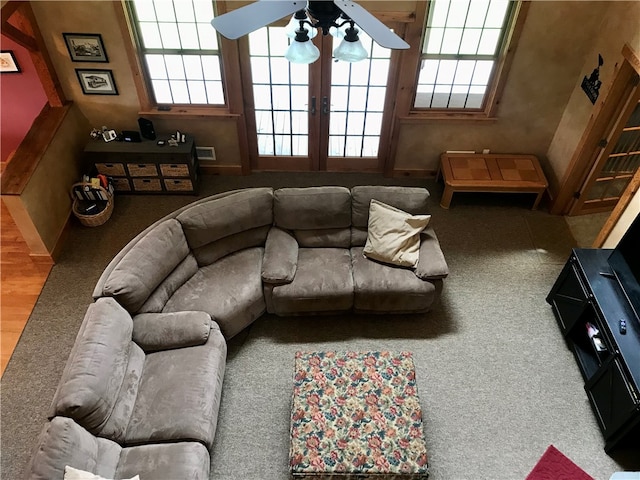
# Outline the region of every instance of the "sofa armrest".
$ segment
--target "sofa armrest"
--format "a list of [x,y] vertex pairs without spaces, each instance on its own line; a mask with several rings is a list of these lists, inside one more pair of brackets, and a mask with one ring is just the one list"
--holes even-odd
[[146,352],[182,348],[205,344],[208,339],[212,324],[211,317],[206,312],[194,311],[186,311],[170,313],[146,313],[136,315],[133,319],[133,328],[132,339]]
[[415,271],[416,276],[424,280],[431,280],[442,279],[448,276],[449,270],[438,240],[433,228],[427,227],[421,234],[421,242],[419,252],[419,259]]
[[292,282],[297,269],[298,253],[298,243],[294,236],[290,233],[277,227],[272,227],[268,234],[266,241],[261,275],[264,282],[271,284],[284,284]]

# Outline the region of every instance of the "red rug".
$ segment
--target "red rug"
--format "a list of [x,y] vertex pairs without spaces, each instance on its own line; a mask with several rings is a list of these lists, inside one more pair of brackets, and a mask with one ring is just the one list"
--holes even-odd
[[595,480],[553,446],[554,445],[550,445],[532,470],[526,478],[526,480]]

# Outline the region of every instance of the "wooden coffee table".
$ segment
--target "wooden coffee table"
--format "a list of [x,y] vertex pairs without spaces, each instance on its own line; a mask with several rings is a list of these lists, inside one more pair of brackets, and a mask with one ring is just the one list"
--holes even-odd
[[291,424],[290,473],[294,479],[361,478],[426,479],[428,475],[427,451],[423,434],[422,413],[417,393],[414,363],[410,352],[381,352],[296,352]]
[[452,197],[454,192],[510,192],[537,193],[532,209],[536,209],[548,185],[547,181],[536,156],[530,155],[500,154],[461,154],[446,153],[441,155],[441,161],[438,175],[442,175],[445,185],[441,203],[442,208],[449,208]]

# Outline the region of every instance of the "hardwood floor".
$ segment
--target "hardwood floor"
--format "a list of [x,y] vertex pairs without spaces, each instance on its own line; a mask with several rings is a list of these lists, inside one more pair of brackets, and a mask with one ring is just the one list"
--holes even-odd
[[53,265],[36,262],[30,257],[28,248],[3,202],[0,201],[0,317],[0,350],[1,370],[0,375],[4,373],[6,367]]

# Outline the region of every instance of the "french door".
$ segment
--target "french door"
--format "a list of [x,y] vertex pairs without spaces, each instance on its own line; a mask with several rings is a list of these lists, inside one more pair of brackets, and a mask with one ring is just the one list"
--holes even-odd
[[619,112],[614,118],[607,136],[601,140],[599,146],[593,154],[595,158],[593,165],[574,202],[569,214],[574,215],[611,211],[615,207],[640,166],[640,89],[636,75],[629,83],[625,100],[618,106]]
[[247,56],[242,63],[243,86],[252,170],[323,171],[383,171],[390,128],[389,84],[392,67],[392,51],[379,46],[364,33],[360,33],[360,38],[370,57],[358,63],[334,62],[331,56],[333,45],[331,36],[318,36],[313,40],[321,52],[320,60],[310,65],[291,64],[283,57],[289,42],[282,27],[265,27],[249,35],[244,46]]

